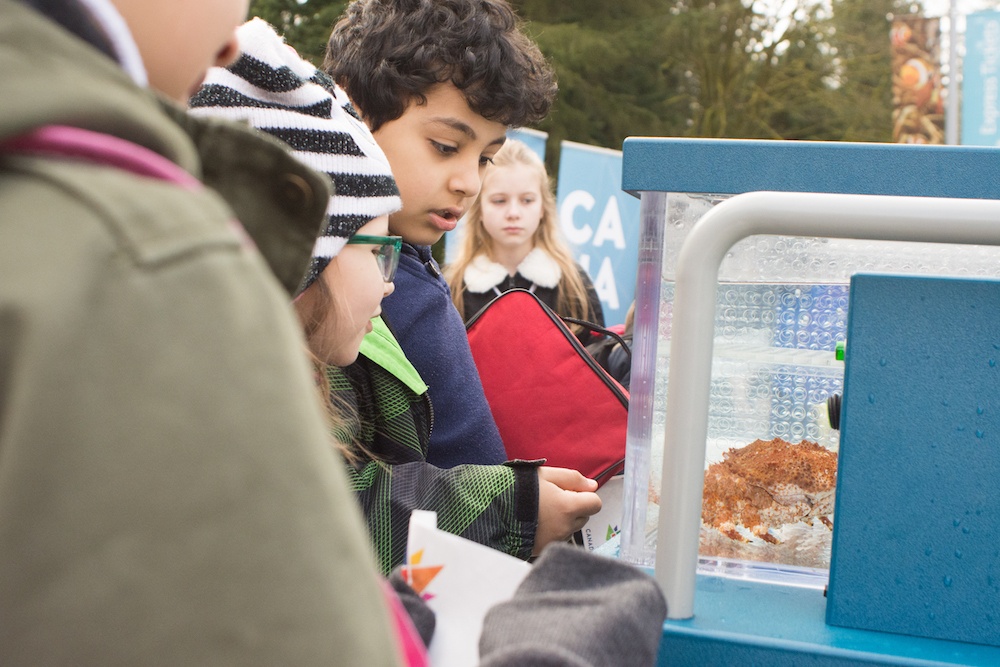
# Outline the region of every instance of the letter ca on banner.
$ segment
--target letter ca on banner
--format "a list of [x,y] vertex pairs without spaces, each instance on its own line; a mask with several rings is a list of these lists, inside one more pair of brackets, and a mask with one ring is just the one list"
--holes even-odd
[[[590,212],[594,209],[597,200],[586,190],[574,190],[567,195],[560,205],[560,219],[563,232],[569,242],[576,247],[580,264],[592,278],[598,297],[612,310],[620,310],[621,304],[614,267],[611,256],[625,250],[626,242],[617,198],[614,194],[608,198],[596,228],[587,224],[577,225],[576,220],[579,216],[575,215],[578,208]],[[603,255],[596,270],[591,265],[591,254]],[[590,248],[601,248],[607,244],[610,246],[597,253],[590,252]]]

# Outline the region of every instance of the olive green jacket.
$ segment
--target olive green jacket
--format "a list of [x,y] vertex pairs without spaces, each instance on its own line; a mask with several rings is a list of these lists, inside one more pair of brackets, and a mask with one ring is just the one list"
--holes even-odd
[[[112,60],[13,0],[0,0],[0,142],[45,124],[66,124],[119,136],[164,156],[210,185],[195,192],[112,167],[28,155],[0,154],[0,665],[392,665],[399,660],[360,516],[339,461],[332,451],[289,297],[304,270],[328,197],[324,180],[295,163],[277,144],[241,127],[194,120],[136,87]],[[257,245],[239,234],[234,209]]]

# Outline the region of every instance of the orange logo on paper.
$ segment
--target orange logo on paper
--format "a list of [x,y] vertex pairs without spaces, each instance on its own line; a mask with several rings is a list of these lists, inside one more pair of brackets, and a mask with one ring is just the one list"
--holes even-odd
[[413,554],[406,567],[403,567],[401,571],[403,577],[409,584],[425,601],[434,598],[433,594],[424,592],[431,582],[443,568],[443,565],[425,566],[420,565],[423,555],[422,549]]

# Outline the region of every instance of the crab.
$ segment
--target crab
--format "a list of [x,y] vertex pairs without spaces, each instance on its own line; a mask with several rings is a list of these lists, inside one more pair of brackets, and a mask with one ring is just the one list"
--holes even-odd
[[712,464],[705,473],[701,521],[733,540],[750,543],[747,533],[771,544],[779,544],[781,540],[772,533],[772,528],[799,522],[812,526],[817,520],[831,530],[836,474],[837,454],[809,440],[793,444],[777,438],[769,441],[758,440],[741,448],[732,448],[725,452],[722,461]]

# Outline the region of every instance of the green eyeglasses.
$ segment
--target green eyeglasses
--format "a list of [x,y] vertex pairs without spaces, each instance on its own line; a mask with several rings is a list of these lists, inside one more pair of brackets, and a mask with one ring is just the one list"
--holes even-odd
[[347,244],[375,245],[373,252],[385,282],[392,282],[398,266],[402,243],[402,236],[381,236],[355,235],[348,240]]

